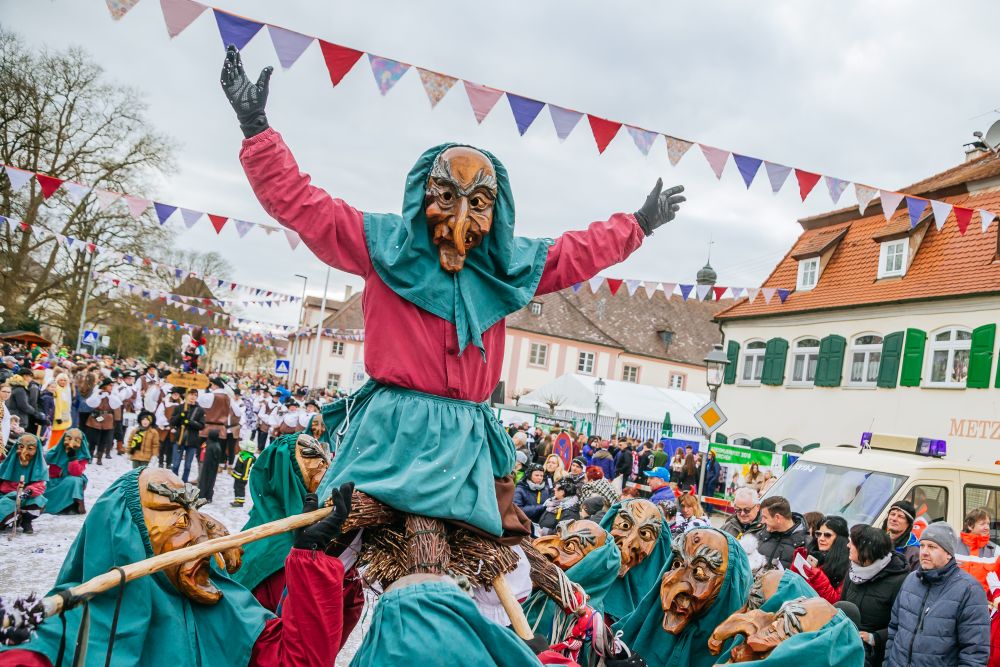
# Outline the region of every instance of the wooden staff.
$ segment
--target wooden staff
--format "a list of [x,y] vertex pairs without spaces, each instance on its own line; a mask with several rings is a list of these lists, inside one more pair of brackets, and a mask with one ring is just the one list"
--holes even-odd
[[534,636],[523,610],[506,581],[503,575],[498,575],[493,581],[493,588],[511,622],[511,626],[518,636],[525,640],[531,640]]

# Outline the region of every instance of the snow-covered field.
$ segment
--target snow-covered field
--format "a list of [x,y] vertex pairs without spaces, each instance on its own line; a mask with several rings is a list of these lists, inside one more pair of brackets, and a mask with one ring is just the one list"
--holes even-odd
[[[57,516],[44,514],[33,522],[34,535],[26,535],[19,532],[12,541],[6,533],[0,536],[0,597],[20,597],[31,592],[46,593],[53,585],[63,560],[86,517],[78,515]],[[228,474],[220,473],[217,480],[213,502],[201,509],[225,524],[231,533],[240,531],[247,519],[251,502],[248,494],[246,507],[234,508],[229,505],[233,499],[233,479]],[[102,465],[89,464],[86,473],[89,481],[86,496],[88,508],[117,477],[131,469],[131,462],[125,456],[113,456]],[[349,639],[338,659],[337,665],[347,665],[360,643],[362,630],[370,615],[370,598],[361,623]],[[197,481],[197,467],[197,463],[192,468],[190,481]]]

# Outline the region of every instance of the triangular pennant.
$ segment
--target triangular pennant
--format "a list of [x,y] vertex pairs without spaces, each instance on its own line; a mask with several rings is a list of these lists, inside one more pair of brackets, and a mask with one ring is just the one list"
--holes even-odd
[[203,212],[189,209],[180,208],[183,221],[187,228],[191,228],[203,215]]
[[160,224],[161,225],[165,224],[167,220],[177,209],[177,207],[157,202],[153,202],[153,205]]
[[824,176],[825,181],[833,204],[836,205],[839,201],[839,199],[849,184],[849,182],[841,179],[829,176]]
[[139,219],[146,209],[153,203],[148,199],[144,199],[130,195],[123,195],[130,213],[134,219]]
[[604,277],[597,275],[599,276],[593,276],[588,282],[591,289],[592,293],[596,293],[600,288],[604,280]]
[[761,289],[766,304],[770,304],[776,292],[776,288],[765,287]]
[[278,229],[278,228],[270,226],[262,225],[258,225],[264,229],[265,233],[269,235],[279,230]]
[[759,291],[759,288],[747,288],[746,291],[749,303],[752,303],[755,299]]
[[5,166],[5,171],[11,184],[12,191],[17,192],[27,184],[34,175],[32,172],[9,166]]
[[478,124],[482,122],[489,113],[503,94],[503,91],[467,81],[463,81],[464,86],[471,106]]
[[519,134],[523,136],[527,130],[537,117],[546,103],[528,98],[512,94],[508,92],[507,97]]
[[70,237],[66,236],[68,237],[63,237],[63,241],[64,241],[67,247],[67,249],[72,250],[75,242],[76,240],[72,237]]
[[457,78],[417,67],[418,73],[432,108],[436,106],[458,80]]
[[701,150],[717,179],[721,179],[721,177],[730,154],[729,151],[698,143]]
[[778,193],[781,189],[791,171],[791,167],[780,164],[765,161],[765,168],[771,187],[773,193]]
[[697,301],[704,301],[706,298],[711,288],[711,285],[697,284],[695,290],[696,288]]
[[363,54],[363,52],[338,45],[319,39],[320,48],[333,86],[338,85],[346,74],[350,71]]
[[292,250],[295,250],[299,244],[301,239],[297,233],[291,230],[285,229],[285,234],[289,244]]
[[973,211],[972,209],[955,206],[953,210],[956,220],[957,226],[961,235],[965,234],[972,217]]
[[858,203],[858,207],[861,214],[864,215],[867,208],[870,203],[878,193],[878,189],[861,184],[855,183],[855,192]]
[[138,2],[140,0],[106,0],[106,4],[113,19],[117,21],[124,17]]
[[261,29],[263,24],[213,8],[224,49],[229,45],[234,45],[241,51]]
[[206,6],[192,0],[160,0],[161,8],[168,34],[172,38],[176,37],[207,9]]
[[95,194],[97,201],[97,207],[100,212],[106,209],[113,203],[118,200],[121,196],[119,193],[105,190],[96,190]]
[[904,195],[900,193],[890,191],[880,190],[879,193],[884,216],[887,221],[889,221],[894,213],[899,204],[902,200]]
[[562,141],[566,139],[582,117],[582,113],[549,104],[548,106],[555,130],[560,141]]
[[668,158],[672,166],[676,166],[685,153],[691,148],[693,142],[686,141],[672,136],[665,135]]
[[730,290],[733,298],[736,299],[741,298],[745,292],[745,288],[741,287],[731,287]]
[[795,175],[799,185],[799,189],[801,200],[804,201],[820,179],[820,174],[805,171],[795,168]]
[[786,301],[790,293],[790,290],[782,288],[777,289],[777,294],[781,302],[783,305]]
[[629,297],[634,296],[634,295],[640,285],[641,281],[633,279],[626,279],[625,283]]
[[691,293],[694,288],[694,285],[688,284],[679,284],[678,286],[680,290],[683,301],[687,301]]
[[64,180],[42,174],[35,174],[41,190],[44,199],[49,199],[60,186]]
[[636,146],[643,155],[648,155],[652,145],[659,134],[633,126],[626,126],[626,128]]
[[986,233],[991,223],[994,218],[994,214],[984,209],[980,209],[979,211],[981,219],[982,231],[984,233]]
[[69,198],[75,205],[79,205],[83,199],[90,191],[90,187],[77,183],[68,181],[63,183],[63,189]]
[[380,92],[384,96],[393,87],[411,66],[401,62],[378,56],[368,54],[370,64],[375,80]]
[[905,197],[907,209],[910,219],[910,225],[911,229],[916,226],[928,205],[928,201],[924,199],[908,196]]
[[228,217],[211,214],[208,214],[211,223],[217,234],[219,234],[224,226],[228,220]]
[[656,292],[657,291],[658,283],[650,281],[648,282],[644,282],[643,286],[647,296],[647,298],[652,299]]
[[603,154],[604,151],[620,130],[623,124],[588,114],[587,115],[599,153]]
[[733,153],[733,159],[748,189],[751,185],[762,163],[761,159],[746,156]]
[[717,301],[723,299],[728,288],[724,286],[713,286],[712,290],[714,298]]
[[936,200],[931,200],[931,205],[936,229],[940,231],[944,225],[951,211],[952,207],[950,204]]
[[606,278],[610,291],[613,296],[617,294],[623,283],[623,279]]
[[664,282],[662,285],[665,297],[668,301],[673,295],[676,287],[676,283],[672,283]]
[[[240,238],[243,238],[252,227],[253,227],[254,223],[240,220],[234,220],[234,223]],[[220,284],[223,281],[219,281]]]
[[268,31],[275,51],[281,65],[285,69],[292,67],[305,50],[313,41],[313,37],[269,24]]

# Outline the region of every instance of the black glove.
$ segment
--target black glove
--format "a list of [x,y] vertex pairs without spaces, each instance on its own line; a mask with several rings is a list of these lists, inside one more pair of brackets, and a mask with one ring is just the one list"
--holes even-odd
[[245,73],[238,49],[233,45],[229,45],[221,75],[221,83],[223,90],[234,109],[245,137],[249,138],[269,128],[265,114],[265,106],[268,94],[269,79],[274,68],[269,66],[263,69],[256,84],[250,82]]
[[549,641],[543,636],[539,634],[535,634],[532,639],[528,640],[522,639],[533,653],[537,655],[549,649],[550,645]]
[[[293,546],[300,549],[325,550],[332,540],[341,534],[341,528],[351,512],[352,498],[354,486],[352,482],[348,482],[333,491],[331,496],[334,508],[332,512],[321,520],[298,531]],[[317,496],[311,493],[306,496],[302,513],[306,513],[317,510],[318,505]]]
[[633,653],[630,657],[607,658],[604,659],[605,667],[647,667],[647,663],[640,655]]
[[679,194],[684,191],[684,186],[674,186],[662,192],[663,184],[660,177],[642,207],[635,214],[635,218],[647,237],[660,226],[673,220],[680,207],[680,203],[686,201],[685,197]]

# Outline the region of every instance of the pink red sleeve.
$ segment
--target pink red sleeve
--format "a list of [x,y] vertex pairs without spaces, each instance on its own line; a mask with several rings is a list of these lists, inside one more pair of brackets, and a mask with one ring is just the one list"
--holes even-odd
[[56,479],[62,477],[62,469],[59,465],[51,464],[50,463],[48,473],[50,479]]
[[86,460],[81,459],[79,460],[69,461],[68,464],[69,476],[81,477],[84,474],[87,464]]
[[45,655],[28,650],[22,649],[14,649],[0,654],[0,667],[52,667],[52,663]]
[[295,665],[299,667],[328,667],[334,664],[340,647],[342,628],[343,581],[344,573],[343,564],[339,559],[317,551],[310,551],[293,548],[284,562],[287,593],[281,605],[281,618],[270,620],[255,643],[250,663],[251,667],[277,667],[281,665]]
[[39,481],[30,484],[26,484],[25,489],[30,497],[35,497],[43,495],[46,487],[46,481]]
[[807,581],[820,597],[833,604],[840,600],[841,588],[834,588],[823,570],[817,566],[807,569],[808,576]]
[[244,140],[240,155],[240,159],[251,186],[265,211],[284,226],[295,231],[315,255],[332,267],[364,277],[373,269],[365,243],[363,214],[343,201],[312,185],[310,176],[301,172],[294,158],[278,132],[270,128],[259,134]]
[[542,295],[560,290],[591,278],[601,271],[623,261],[642,244],[645,235],[632,214],[617,213],[607,220],[592,223],[586,230],[567,232],[560,236],[549,249],[543,273],[536,294]]

